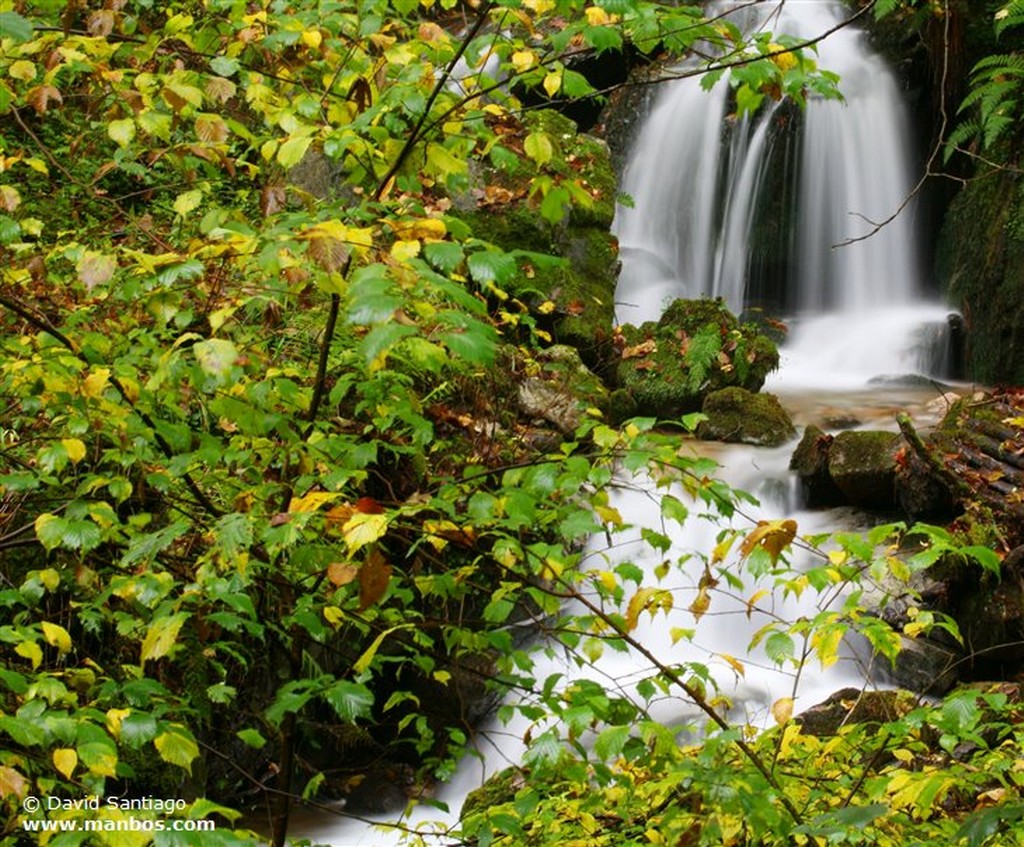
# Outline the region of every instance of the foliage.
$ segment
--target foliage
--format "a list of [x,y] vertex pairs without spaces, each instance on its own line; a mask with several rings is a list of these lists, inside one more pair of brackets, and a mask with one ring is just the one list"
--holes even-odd
[[[971,72],[970,91],[963,99],[958,111],[961,121],[946,140],[945,156],[947,160],[956,152],[967,147],[975,147],[977,152],[990,153],[996,148],[1000,141],[1016,137],[1021,113],[1021,95],[1024,88],[1024,52],[1014,51],[986,55],[975,64]],[[1024,25],[1024,6],[1017,0],[1012,0],[995,13],[993,21],[995,34],[999,39],[1008,30]]]
[[[491,678],[495,689],[534,687],[528,646],[513,637],[526,621],[548,621],[595,576],[580,569],[586,537],[623,528],[611,498],[616,463],[681,486],[702,511],[733,513],[737,502],[707,462],[650,433],[651,420],[614,430],[592,415],[570,442],[539,452],[496,408],[509,382],[493,363],[528,359],[542,335],[510,332],[503,286],[540,260],[491,244],[454,211],[476,192],[480,163],[538,176],[536,192],[517,201],[556,224],[572,209],[594,213],[587,185],[555,155],[559,141],[519,120],[520,93],[555,103],[595,93],[569,58],[575,50],[686,53],[697,41],[727,50],[751,92],[795,96],[833,83],[784,38],[745,44],[735,30],[692,9],[629,0],[493,2],[464,8],[450,0],[249,4],[233,0],[162,4],[117,1],[94,9],[81,4],[0,3],[0,347],[0,552],[1,556],[0,795],[4,811],[3,843],[18,844],[24,823],[84,819],[81,798],[150,795],[187,799],[176,817],[237,819],[232,808],[255,791],[269,804],[275,844],[284,843],[291,799],[344,788],[350,773],[329,773],[341,748],[357,773],[380,760],[422,767],[422,781],[448,776],[468,737],[472,715],[429,707],[460,702],[468,679]],[[671,598],[626,563],[596,584],[601,604],[625,599],[622,612],[586,616],[586,650],[626,644],[641,617],[666,607]],[[637,745],[624,730],[637,708],[582,687],[559,699],[551,686],[541,702],[571,727],[608,724],[595,750],[608,760]],[[812,621],[777,623],[763,636],[780,662],[800,661],[799,643],[828,659],[853,606]],[[640,693],[673,684],[703,708],[713,680],[694,667],[654,674]],[[772,571],[792,532],[760,527],[743,556],[749,567]],[[832,564],[779,583],[782,591],[844,584],[847,571]],[[717,750],[739,749],[752,764],[764,754],[724,732]],[[252,843],[255,835],[223,827],[204,843]],[[673,494],[660,501],[665,521],[680,521],[689,507]],[[29,794],[70,801],[62,810],[21,808]],[[666,763],[675,757],[669,735],[644,723]],[[560,749],[549,732],[533,761],[551,764]],[[666,534],[648,531],[645,542],[661,550]],[[778,787],[767,764],[753,779]],[[869,626],[880,649],[892,640]]]

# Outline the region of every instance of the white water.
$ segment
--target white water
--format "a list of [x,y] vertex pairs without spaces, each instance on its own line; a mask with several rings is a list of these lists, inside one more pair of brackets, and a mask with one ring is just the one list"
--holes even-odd
[[[913,253],[916,240],[909,209],[866,240],[835,246],[866,235],[900,208],[911,188],[906,122],[895,81],[857,30],[834,33],[820,47],[820,65],[840,72],[846,103],[815,101],[808,104],[800,146],[799,221],[789,262],[796,310],[779,372],[768,387],[786,397],[811,390],[817,402],[826,392],[861,390],[872,377],[920,371],[921,327],[943,322],[948,310],[922,301],[920,273]],[[619,321],[656,320],[666,302],[679,297],[722,296],[737,312],[745,305],[750,264],[750,234],[757,193],[769,168],[780,166],[771,158],[773,109],[736,123],[723,145],[728,103],[724,81],[709,94],[694,79],[668,84],[645,123],[624,176],[623,191],[634,199],[634,209],[620,209],[616,225],[624,265],[617,294]],[[850,658],[824,671],[812,660],[794,692],[794,677],[747,647],[753,633],[773,614],[792,619],[817,611],[810,593],[800,601],[767,595],[751,615],[746,602],[761,586],[750,581],[740,593],[720,582],[692,642],[671,643],[670,628],[695,626],[690,611],[704,565],[696,555],[688,567],[672,569],[663,586],[672,589],[676,606],[669,619],[643,616],[636,635],[669,662],[704,661],[734,704],[730,719],[766,727],[774,700],[797,693],[797,709],[811,705],[846,684],[863,684],[863,670]],[[720,450],[724,478],[762,500],[736,526],[749,526],[749,520],[795,518],[802,534],[839,528],[842,514],[799,512],[789,495],[789,446],[770,451],[739,447]],[[478,737],[482,758],[467,759],[440,798],[451,806],[453,823],[466,793],[523,754],[524,721],[490,725]],[[623,492],[616,504],[636,534],[607,551],[597,539],[589,554],[593,568],[604,569],[618,557],[637,556],[651,574],[662,560],[637,540],[642,525],[661,531],[657,501],[646,491]],[[606,653],[595,667],[581,671],[564,654],[540,661],[538,679],[556,671],[570,678],[583,674],[630,694],[650,669],[638,655]],[[789,0],[770,28],[804,37],[816,36],[833,26],[844,12],[838,4]],[[398,837],[353,821],[319,819],[293,833],[340,846],[398,844]],[[669,559],[712,550],[721,524],[693,518],[674,532]],[[682,725],[695,717],[683,698],[666,697],[652,706],[655,718]],[[410,825],[443,817],[436,809],[420,809],[402,823]],[[758,14],[778,7],[757,3]],[[743,664],[741,676],[726,655]]]

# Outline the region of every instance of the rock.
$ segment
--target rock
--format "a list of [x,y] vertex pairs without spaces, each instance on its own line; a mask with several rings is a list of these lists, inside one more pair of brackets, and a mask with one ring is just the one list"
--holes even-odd
[[880,680],[923,695],[940,696],[952,688],[958,681],[962,652],[942,645],[930,638],[923,637],[913,638],[901,635],[901,646],[894,665],[880,658],[872,669]]
[[647,322],[639,326],[625,325],[617,327],[611,340],[619,354],[613,370],[616,386],[632,395],[639,414],[668,419],[673,419],[701,409],[705,397],[711,392],[734,386],[753,392],[760,390],[768,373],[778,366],[778,353],[774,343],[753,324],[741,324],[720,300],[674,300],[657,322]]
[[895,507],[894,487],[896,470],[895,454],[899,443],[899,436],[893,432],[856,430],[839,433],[835,436],[829,449],[828,462],[829,475],[849,504],[874,510],[889,510]]
[[845,499],[829,473],[828,462],[829,451],[834,437],[827,434],[815,425],[808,425],[790,459],[789,468],[794,471],[799,481],[804,505],[812,508],[837,506],[844,503]]
[[552,424],[563,434],[572,434],[579,427],[587,408],[596,408],[602,411],[608,410],[609,393],[602,383],[583,363],[576,349],[562,345],[555,345],[536,357],[537,373],[527,377],[518,385],[518,400],[520,409],[526,417],[543,419]]
[[874,723],[881,724],[894,721],[913,710],[919,704],[917,695],[902,690],[863,690],[851,687],[837,691],[821,703],[811,707],[794,718],[806,734],[822,737],[834,736],[843,726],[853,723]]
[[697,434],[700,439],[776,447],[792,439],[796,434],[791,418],[775,396],[770,394],[756,394],[739,387],[730,387],[711,393],[705,398],[702,411],[708,417],[698,425]]

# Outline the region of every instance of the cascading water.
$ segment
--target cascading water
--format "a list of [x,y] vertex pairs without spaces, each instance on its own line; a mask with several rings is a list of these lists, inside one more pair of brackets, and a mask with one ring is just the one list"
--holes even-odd
[[[819,64],[840,73],[845,103],[811,100],[802,116],[773,103],[753,118],[730,119],[728,86],[722,81],[709,93],[694,78],[666,84],[639,136],[621,186],[634,206],[620,209],[615,225],[624,263],[617,295],[617,320],[635,323],[657,318],[666,302],[679,297],[722,296],[735,311],[764,300],[795,315],[794,330],[783,354],[783,387],[863,385],[870,376],[917,369],[910,352],[922,325],[944,322],[947,310],[922,303],[912,221],[907,210],[866,239],[835,246],[866,235],[901,207],[911,188],[905,120],[896,84],[882,61],[869,50],[864,33],[851,28],[834,32],[819,44]],[[771,722],[771,702],[794,693],[794,675],[779,670],[760,650],[747,651],[752,634],[773,614],[793,620],[817,610],[768,591],[773,607],[754,611],[748,601],[763,585],[748,583],[742,592],[717,587],[694,642],[674,640],[671,629],[695,625],[690,607],[705,569],[699,554],[692,556],[693,568],[674,569],[667,585],[676,600],[671,619],[644,617],[636,633],[669,662],[706,662],[735,705],[731,719],[763,725]],[[790,447],[772,451],[737,446],[719,454],[725,480],[756,494],[762,503],[746,519],[795,517],[802,533],[836,528],[835,515],[800,513],[786,496]],[[524,725],[487,727],[477,742],[483,757],[466,762],[442,797],[456,813],[466,792],[522,754]],[[780,5],[746,4],[740,12],[748,28],[765,25],[801,37],[816,37],[836,27],[845,12],[837,3],[788,1]],[[609,552],[596,539],[589,553],[597,568],[611,567],[615,556],[634,555],[652,574],[664,558],[675,560],[713,549],[721,523],[693,517],[675,531],[673,550],[656,556],[637,539]],[[635,653],[607,654],[585,673],[627,693],[652,669]],[[798,707],[809,705],[853,680],[865,678],[854,662],[841,662],[825,673],[810,665],[800,683]],[[358,823],[321,824],[296,833],[338,845],[377,845],[399,841]],[[628,523],[662,530],[650,490],[625,493],[616,505]],[[762,244],[765,208],[788,209],[775,255]],[[681,724],[692,715],[682,698],[668,697],[653,706],[655,718]],[[539,679],[558,672],[568,679],[585,672],[558,655],[535,669]],[[760,281],[767,263],[784,279],[784,289]],[[762,195],[771,190],[784,195],[774,206]],[[419,819],[436,819],[440,814],[428,808]]]
[[793,333],[783,351],[782,381],[790,385],[850,386],[875,376],[921,370],[917,355],[922,327],[944,323],[948,309],[923,302],[912,203],[904,206],[913,189],[905,111],[896,81],[882,59],[870,50],[865,32],[852,26],[836,30],[847,13],[840,3],[791,0],[782,4],[745,4],[734,12],[745,30],[767,26],[805,40],[836,29],[818,44],[818,64],[840,74],[843,102],[811,97],[800,115],[775,104],[739,119],[729,116],[731,89],[721,81],[710,93],[702,89],[699,78],[682,79],[665,85],[639,135],[623,177],[622,191],[634,201],[618,210],[615,227],[623,266],[616,297],[618,321],[635,323],[658,318],[665,304],[675,298],[722,297],[735,312],[759,305],[792,316]]

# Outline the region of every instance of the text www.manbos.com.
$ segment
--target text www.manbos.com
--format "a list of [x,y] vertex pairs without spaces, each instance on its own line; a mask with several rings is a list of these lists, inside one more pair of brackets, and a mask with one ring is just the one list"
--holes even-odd
[[21,829],[31,832],[117,832],[121,831],[140,832],[203,832],[216,830],[217,825],[215,821],[203,820],[188,820],[182,819],[156,820],[130,818],[121,820],[103,819],[32,820],[23,820]]

